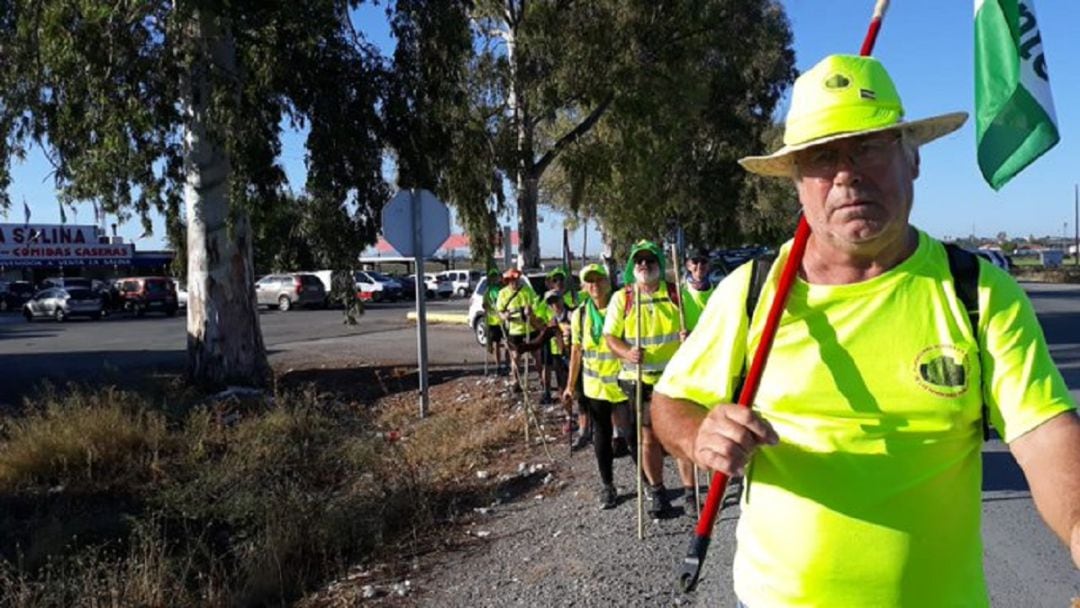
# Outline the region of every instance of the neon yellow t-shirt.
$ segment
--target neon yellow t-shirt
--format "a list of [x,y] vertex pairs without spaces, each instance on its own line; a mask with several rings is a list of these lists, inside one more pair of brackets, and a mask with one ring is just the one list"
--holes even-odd
[[[1050,356],[1029,300],[1009,275],[981,261],[979,287],[981,347],[977,348],[953,286],[943,245],[920,232],[917,251],[893,270],[867,281],[848,285],[811,285],[799,280],[793,286],[754,405],[781,437],[779,445],[758,450],[748,470],[734,568],[735,592],[748,606],[985,606],[989,603],[983,573],[980,529],[981,403],[985,399],[993,425],[1009,442],[1056,415],[1077,408]],[[756,348],[790,242],[773,265],[748,330],[745,311],[750,265],[744,265],[718,286],[695,330],[669,364],[656,391],[709,406],[730,401],[745,361]]]
[[526,335],[530,333],[526,323],[526,309],[530,310],[530,314],[536,314],[536,297],[534,292],[525,285],[516,290],[510,287],[505,287],[499,291],[496,303],[496,313],[508,312],[510,317],[506,324],[509,335],[514,336]]
[[486,321],[488,326],[496,326],[501,325],[501,319],[498,314],[497,304],[499,294],[501,290],[501,286],[497,285],[490,285],[487,289],[484,300],[484,307],[486,311]]
[[680,293],[682,300],[683,311],[687,332],[691,331],[695,328],[700,317],[709,299],[715,290],[714,285],[703,291],[698,291],[688,284],[683,286]]

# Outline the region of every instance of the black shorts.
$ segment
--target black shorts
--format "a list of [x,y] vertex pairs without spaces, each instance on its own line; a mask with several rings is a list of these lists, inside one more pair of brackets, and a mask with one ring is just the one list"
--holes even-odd
[[486,329],[487,333],[487,339],[489,343],[501,343],[503,340],[503,331],[501,326],[488,324]]
[[[651,427],[651,415],[650,411],[651,399],[653,392],[653,385],[642,383],[642,426],[647,427]],[[636,414],[635,410],[636,406],[636,381],[619,380],[618,384],[628,398],[631,416]]]
[[509,335],[507,339],[511,349],[517,351],[527,351],[534,350],[544,345],[539,340],[541,332],[535,331],[527,335]]

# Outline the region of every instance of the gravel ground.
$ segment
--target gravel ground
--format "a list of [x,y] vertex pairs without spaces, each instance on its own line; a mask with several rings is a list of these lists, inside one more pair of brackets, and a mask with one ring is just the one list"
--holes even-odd
[[[738,508],[731,488],[713,536],[713,542],[696,592],[684,595],[676,589],[677,570],[696,520],[685,515],[674,461],[668,460],[665,477],[674,509],[672,517],[656,522],[647,521],[644,541],[637,540],[636,489],[632,460],[617,458],[614,471],[621,501],[614,510],[602,511],[598,503],[599,480],[592,448],[569,454],[565,440],[552,438],[550,463],[540,445],[509,450],[499,467],[487,472],[500,488],[491,493],[502,500],[464,515],[439,533],[438,549],[404,559],[396,568],[362,566],[352,578],[353,587],[376,583],[371,594],[361,593],[361,603],[389,606],[479,607],[484,606],[686,606],[735,607],[731,576]],[[984,446],[983,520],[984,562],[992,605],[1052,608],[1071,605],[1080,608],[1080,574],[1072,567],[1068,552],[1040,521],[1019,468],[998,439]],[[561,409],[551,405],[545,411],[550,436],[561,424]],[[318,604],[322,606],[357,605],[353,600]],[[462,379],[469,387],[494,381]],[[509,415],[520,417],[522,412],[515,407]]]
[[[697,592],[685,596],[676,589],[676,566],[683,555],[695,520],[683,514],[681,490],[668,489],[674,508],[673,517],[656,522],[646,521],[644,541],[637,540],[636,492],[632,461],[626,457],[615,460],[615,475],[621,503],[609,512],[598,508],[599,479],[592,449],[581,450],[568,457],[566,444],[560,444],[554,453],[560,463],[555,479],[508,504],[500,505],[467,526],[461,533],[483,540],[467,549],[438,556],[413,583],[413,601],[423,606],[735,606],[730,577],[737,506],[726,510],[717,525],[714,540]],[[680,484],[671,461],[665,477],[669,486]]]

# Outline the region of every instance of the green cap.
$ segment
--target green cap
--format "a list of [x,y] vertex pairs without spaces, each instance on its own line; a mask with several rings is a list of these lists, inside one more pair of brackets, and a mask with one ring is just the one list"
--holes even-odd
[[666,260],[662,249],[659,245],[652,241],[643,239],[634,244],[629,254],[626,266],[624,270],[623,281],[626,285],[634,283],[634,259],[637,254],[644,251],[651,253],[657,258],[662,277],[666,267]]
[[550,279],[554,279],[556,277],[561,277],[565,280],[568,275],[566,271],[562,266],[558,266],[553,269],[547,273],[546,278]]
[[582,283],[590,282],[590,275],[598,275],[603,278],[608,278],[608,273],[606,268],[604,265],[597,263],[593,263],[587,265],[580,270],[579,277]]

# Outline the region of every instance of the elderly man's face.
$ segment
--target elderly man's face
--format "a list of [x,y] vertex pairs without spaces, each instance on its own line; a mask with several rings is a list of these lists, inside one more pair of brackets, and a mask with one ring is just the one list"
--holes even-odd
[[906,153],[897,133],[882,133],[831,142],[798,152],[795,159],[798,169],[798,176],[795,181],[806,218],[814,234],[840,249],[851,251],[876,250],[894,240],[902,240],[906,232],[913,196],[913,182],[919,172],[919,155]]

